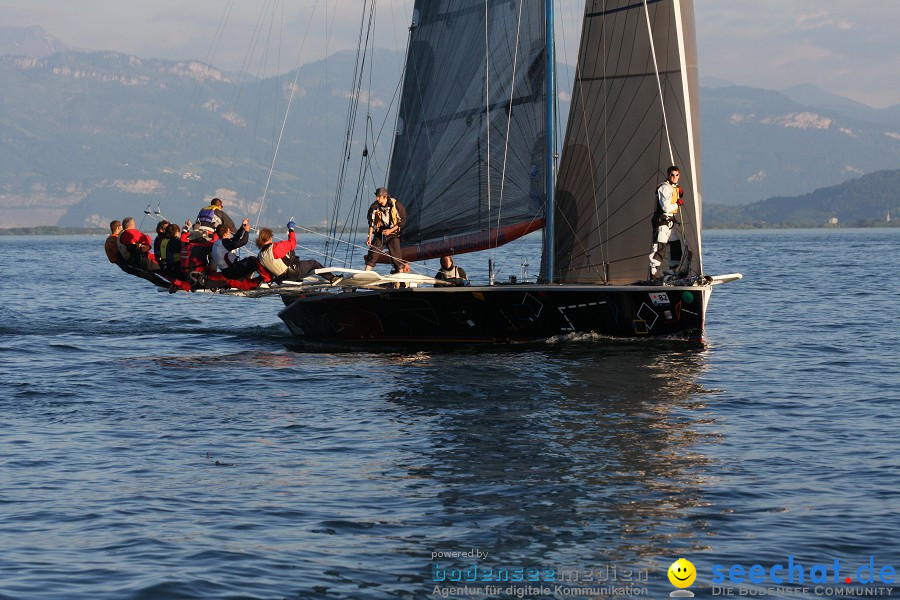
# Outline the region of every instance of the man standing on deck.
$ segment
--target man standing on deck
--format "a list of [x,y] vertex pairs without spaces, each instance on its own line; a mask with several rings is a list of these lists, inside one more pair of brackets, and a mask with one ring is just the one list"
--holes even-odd
[[[653,242],[649,259],[651,280],[657,278],[660,269],[670,269],[671,256],[668,248],[672,234],[678,221],[675,217],[680,206],[684,205],[682,188],[678,184],[680,177],[680,169],[674,165],[667,168],[667,180],[658,186],[656,194],[657,204],[652,218],[653,234]],[[667,271],[661,274],[673,274]],[[671,241],[678,241],[676,232],[676,240]]]
[[365,243],[370,248],[365,258],[366,271],[372,270],[377,263],[379,255],[385,255],[385,246],[393,268],[392,273],[409,273],[409,264],[401,260],[400,237],[401,226],[406,219],[406,209],[399,201],[391,197],[386,188],[381,187],[376,190],[376,200],[370,207],[368,213],[368,235]]

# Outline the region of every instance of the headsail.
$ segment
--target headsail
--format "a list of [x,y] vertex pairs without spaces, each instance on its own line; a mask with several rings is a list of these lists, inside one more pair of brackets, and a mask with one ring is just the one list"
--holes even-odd
[[702,273],[700,240],[701,220],[698,77],[692,0],[587,0],[576,79],[556,190],[555,237],[557,281],[627,283],[647,278],[656,185],[665,180],[665,169],[673,163],[681,167],[681,184],[685,191],[685,205],[678,215],[683,227],[683,247],[691,253],[690,274]]
[[545,44],[543,3],[522,0],[416,0],[397,128],[387,187],[407,208],[408,220],[403,232],[404,259],[420,260],[444,254],[470,252],[502,244],[542,227],[545,190],[544,60]]

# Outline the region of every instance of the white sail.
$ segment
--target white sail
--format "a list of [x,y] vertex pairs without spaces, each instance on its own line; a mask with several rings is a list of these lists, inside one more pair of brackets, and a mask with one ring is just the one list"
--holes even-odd
[[679,214],[682,249],[690,252],[690,275],[701,275],[701,178],[699,158],[698,74],[692,0],[587,0],[572,102],[557,181],[554,241],[557,282],[629,284],[647,278],[656,187],[664,180],[667,167],[675,163],[681,170],[681,184],[685,191],[685,205]]

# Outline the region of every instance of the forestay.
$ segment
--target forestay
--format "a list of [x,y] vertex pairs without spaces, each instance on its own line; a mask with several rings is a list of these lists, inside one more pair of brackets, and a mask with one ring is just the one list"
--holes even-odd
[[690,275],[702,275],[700,244],[701,214],[698,79],[692,0],[588,0],[586,8],[570,114],[557,183],[555,223],[556,281],[564,282],[626,284],[647,278],[656,185],[665,180],[665,169],[673,163],[681,167],[681,184],[685,191],[685,205],[678,215],[684,231],[684,244],[691,253]]
[[416,0],[412,24],[395,142],[391,161],[388,186],[392,194],[407,206],[408,220],[403,233],[404,259],[413,260],[480,250],[507,242],[542,227],[545,192],[544,60],[545,48],[543,2],[524,0]]

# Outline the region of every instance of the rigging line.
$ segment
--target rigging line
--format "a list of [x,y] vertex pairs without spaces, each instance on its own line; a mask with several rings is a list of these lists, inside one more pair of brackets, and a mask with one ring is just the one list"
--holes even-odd
[[[543,205],[532,217],[528,224],[529,228],[532,223],[533,223],[539,218],[540,218],[543,212]],[[506,263],[511,257],[506,257],[500,265],[495,265],[495,276],[503,271],[502,270]]]
[[[257,100],[253,131],[249,132],[252,136],[253,141],[249,146],[249,154],[247,158],[247,177],[244,189],[244,196],[249,198],[253,178],[252,174],[256,165],[255,161],[256,139],[255,132],[260,129],[263,99],[263,95],[259,94]],[[256,72],[256,77],[261,80],[263,78],[264,70],[268,57],[269,49],[271,45],[272,33],[279,4],[283,7],[283,2],[275,2],[272,6],[272,12],[269,21],[268,32]],[[239,146],[235,146],[232,161],[229,167],[229,176],[237,161]],[[277,115],[273,115],[271,140],[275,140],[277,133]],[[273,113],[277,105],[278,77],[272,79],[275,89],[273,107]],[[260,14],[260,33],[262,30],[263,14]],[[235,107],[237,104],[237,98],[235,98]],[[268,9],[264,7],[264,12]]]
[[259,221],[271,181],[275,166],[279,149],[285,130],[290,109],[295,95],[300,74],[300,70],[299,65],[309,32],[310,27],[316,10],[318,5],[318,0],[316,0],[308,22],[297,58],[297,67],[284,117],[274,151],[271,165],[260,202],[260,207],[258,212],[255,226],[258,225]]
[[[345,133],[341,156],[341,163],[329,226],[329,232],[336,235],[340,210],[340,201],[344,194],[344,188],[346,183],[348,164],[353,144],[353,133],[355,129],[367,58],[375,17],[375,1],[370,3],[364,3],[358,38],[356,59],[354,66],[353,79],[345,124]],[[365,17],[368,9],[368,19]],[[357,187],[356,198],[359,193]]]
[[[381,137],[387,124],[387,122],[391,115],[393,105],[396,100],[399,106],[399,96],[402,83],[402,68],[401,70],[401,76],[396,85],[394,93],[386,110],[385,117],[383,120],[377,135],[374,139],[376,144]],[[394,111],[395,125],[395,132],[396,130],[396,123],[397,113]],[[378,165],[376,160],[376,167]]]
[[[604,196],[605,200],[604,205],[606,214],[604,223],[606,231],[603,237],[600,245],[601,249],[601,260],[607,265],[611,262],[610,257],[609,242],[610,238],[609,221],[609,139],[607,127],[608,125],[608,94],[607,63],[605,59],[603,62],[603,91],[604,103],[603,107],[604,115],[604,134],[603,138],[604,150]],[[605,54],[607,46],[607,29],[604,22],[602,29],[602,44]],[[606,283],[608,284],[609,268],[604,268],[603,276]],[[607,6],[606,0],[604,0],[603,9],[605,14]],[[595,209],[595,215],[599,219],[599,211]]]
[[660,104],[662,111],[667,143],[671,160],[670,164],[675,164],[674,156],[664,102],[664,99],[654,41],[647,0],[643,0],[644,5],[649,38],[654,65],[655,74],[658,87]]
[[[488,0],[485,0],[485,14],[484,18],[485,26],[485,116],[487,152],[486,161],[487,197],[487,213],[489,219],[491,212],[491,142],[490,135],[491,131],[490,116],[490,68],[489,23],[489,11]],[[490,240],[488,245],[491,249],[489,256],[493,259],[493,247],[490,247]]]
[[510,133],[512,118],[513,102],[515,91],[516,75],[520,37],[521,33],[521,20],[524,0],[520,0],[517,21],[517,26],[511,83],[510,88],[510,99],[507,114],[507,123],[504,148],[503,162],[501,172],[500,197],[498,206],[497,225],[497,232],[495,238],[495,246],[499,246],[499,236],[502,207],[505,185],[506,172],[509,148]]
[[[325,237],[333,240],[337,243],[346,244],[361,250],[365,248],[368,252],[368,248],[359,244],[353,243],[325,234],[323,234],[314,230],[297,225],[294,229],[301,230],[305,233],[312,235],[316,235],[321,237]],[[391,256],[388,251],[380,250],[372,250],[375,254],[387,257]],[[422,270],[417,268],[413,263],[409,263],[413,271],[418,271],[423,272]],[[321,251],[317,251],[309,250],[312,252],[321,253]]]
[[[337,225],[337,217],[339,213],[339,204],[346,178],[346,170],[353,142],[352,138],[358,109],[366,57],[368,50],[368,38],[371,31],[374,7],[374,2],[370,4],[367,1],[364,5],[358,36],[357,51],[353,71],[353,77],[345,122],[345,132],[341,156],[341,161],[331,220],[331,228],[335,229]],[[368,27],[366,27],[366,15],[367,9],[369,14]]]
[[[352,203],[347,217],[343,222],[339,238],[343,243],[345,232],[347,234],[348,224],[353,221],[352,215],[356,212],[356,217],[357,223],[359,218],[359,207],[361,207],[361,194],[365,188],[365,182],[367,167],[370,158],[361,155],[357,178],[356,189]],[[348,244],[344,254],[344,264],[351,264],[355,255],[354,248]],[[356,231],[352,230],[349,233],[350,242],[344,242],[350,244],[355,244],[356,240]],[[335,222],[335,229],[332,233],[336,237],[338,236],[337,227],[337,222]],[[332,255],[329,259],[335,259],[337,252],[337,247]],[[326,242],[326,250],[328,243]]]

